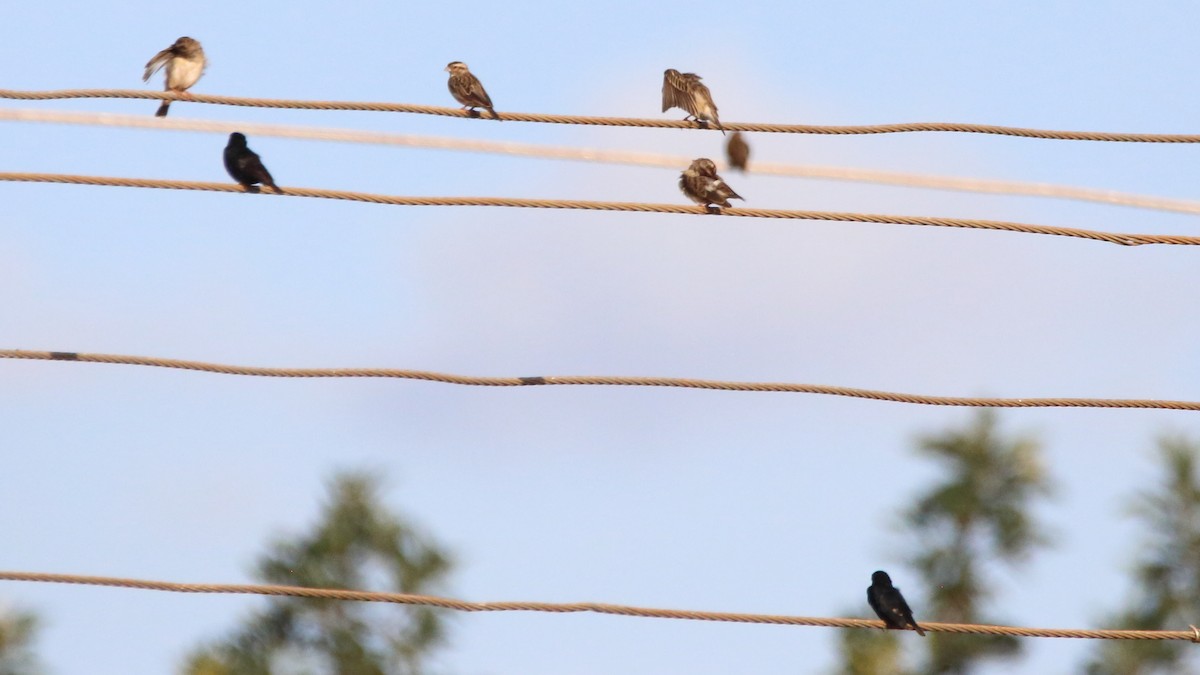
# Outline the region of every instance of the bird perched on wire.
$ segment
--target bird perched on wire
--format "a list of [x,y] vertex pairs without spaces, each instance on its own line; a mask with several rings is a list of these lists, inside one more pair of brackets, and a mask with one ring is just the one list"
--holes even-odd
[[253,187],[260,183],[271,188],[277,193],[282,194],[282,190],[276,186],[270,173],[265,167],[257,154],[248,148],[246,138],[242,133],[235,132],[230,135],[228,143],[224,151],[224,164],[229,175],[249,192],[257,192],[259,188]]
[[[143,81],[147,81],[157,71],[165,66],[165,91],[183,93],[197,82],[204,72],[206,65],[205,54],[199,42],[193,38],[184,36],[179,38],[169,47],[156,54],[145,66]],[[171,101],[163,100],[155,115],[159,117],[166,117]]]
[[[720,213],[720,207],[730,207],[729,198],[743,199],[717,175],[715,162],[706,158],[700,158],[693,161],[690,165],[681,175],[679,185],[683,193],[695,202],[703,206],[711,212]],[[713,205],[718,207],[714,212]]]
[[899,590],[893,586],[889,575],[883,571],[875,571],[872,576],[872,584],[867,590],[868,603],[889,629],[915,630],[919,635],[924,636],[926,632],[915,622],[911,610]]
[[724,130],[719,121],[716,107],[709,88],[701,82],[701,77],[693,73],[681,73],[674,69],[667,69],[664,73],[662,93],[663,93],[662,111],[665,112],[671,108],[676,107],[688,112],[690,117],[705,124],[712,122],[724,134]]
[[464,110],[471,110],[473,115],[476,115],[475,108],[486,108],[495,120],[500,120],[499,116],[495,111],[491,100],[478,78],[470,72],[466,64],[456,61],[448,64],[445,70],[450,73],[448,88],[456,100],[464,106]]
[[735,132],[730,136],[726,146],[726,151],[730,167],[738,170],[744,173],[747,169],[747,164],[750,154],[750,148],[741,132]]

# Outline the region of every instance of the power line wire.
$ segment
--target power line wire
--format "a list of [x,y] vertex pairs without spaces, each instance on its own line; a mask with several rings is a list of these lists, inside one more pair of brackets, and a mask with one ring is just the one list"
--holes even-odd
[[[1162,143],[1200,143],[1200,134],[1168,134],[1047,130],[982,124],[927,122],[869,125],[815,125],[723,122],[725,130],[767,133],[793,133],[827,135],[853,135],[921,132],[949,132],[987,134],[1044,139],[1118,142]],[[25,91],[0,89],[0,99],[31,100],[83,99],[90,98],[166,100],[249,107],[292,109],[391,112],[423,114],[467,118],[478,116],[458,108],[400,103],[317,101],[253,98],[200,94],[188,92],[181,93],[115,89],[89,89],[46,91]],[[680,120],[647,119],[510,112],[502,111],[504,120],[531,122],[601,126],[695,129],[705,129],[700,123]]]
[[947,406],[1013,408],[1053,407],[1155,409],[1200,411],[1200,402],[1151,399],[1120,399],[1025,397],[1016,398],[940,396],[902,393],[828,385],[710,380],[687,378],[622,376],[544,376],[502,377],[470,376],[430,371],[386,368],[287,368],[244,366],[142,356],[53,351],[11,350],[0,350],[0,358],[31,360],[83,362],[157,367],[233,375],[290,378],[387,378],[429,381],[450,384],[495,387],[517,387],[550,385],[659,387],[754,392],[806,393],[915,404]]
[[[426,595],[316,588],[280,585],[224,584],[191,584],[98,576],[0,571],[0,580],[85,585],[185,593],[218,594],[245,594],[401,604],[434,607],[466,612],[491,612],[508,611],[562,613],[578,613],[583,612],[636,617],[741,623],[843,628],[885,628],[881,620],[823,618],[777,615],[649,608],[605,603],[489,602],[476,602]],[[924,622],[920,623],[924,630],[943,633],[1003,635],[1026,637],[1131,640],[1182,640],[1200,643],[1200,629],[1192,625],[1189,630],[1094,630],[1033,628],[991,625]]]
[[[251,135],[340,142],[402,146],[653,167],[681,170],[694,158],[654,153],[440,137],[300,126],[154,117],[101,113],[0,109],[0,120],[138,128],[161,130],[228,133],[237,131]],[[1188,200],[1046,183],[980,179],[830,166],[790,164],[754,161],[751,174],[860,182],[919,188],[1068,199],[1122,206],[1200,215],[1200,201]],[[728,168],[725,162],[717,162],[721,168]]]
[[[1200,246],[1200,236],[1153,234],[1111,233],[1093,230],[1016,222],[931,216],[913,216],[800,210],[763,209],[739,207],[720,211],[721,216],[891,224],[1015,232],[1086,239],[1126,246],[1157,244]],[[433,197],[393,196],[369,193],[297,187],[285,187],[281,196],[320,198],[402,206],[462,206],[581,210],[702,215],[715,215],[696,205],[489,197]],[[229,183],[16,172],[2,172],[0,181],[26,182],[244,193],[242,186]]]

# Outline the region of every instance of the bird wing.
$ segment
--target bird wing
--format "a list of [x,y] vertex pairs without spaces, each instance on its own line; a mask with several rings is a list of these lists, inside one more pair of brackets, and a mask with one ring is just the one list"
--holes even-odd
[[481,81],[471,73],[465,74],[466,82],[466,92],[469,97],[483,107],[488,108],[492,108],[492,102],[490,98],[482,85]]
[[738,194],[722,179],[718,178],[713,187],[720,192],[725,198],[727,200],[731,198],[736,198],[745,201],[743,197]]
[[904,625],[909,626],[916,627],[916,623],[911,609],[902,595],[897,590],[894,606],[894,611],[898,616]]
[[230,170],[231,175],[240,183],[251,185],[257,183],[261,183],[265,185],[273,185],[273,178],[256,153],[247,148],[233,155]]
[[879,590],[872,586],[868,590],[868,601],[872,608],[889,629],[902,629],[907,628],[902,611],[902,607],[906,607],[902,596],[893,589],[885,589]]
[[867,592],[867,598],[869,606],[873,609],[873,611],[882,618],[883,614],[883,610],[873,587],[868,587]]
[[689,111],[698,118],[706,119],[710,118],[724,135],[724,130],[719,121],[718,110],[708,87],[700,82],[700,77],[692,75],[694,79],[690,83],[690,97],[691,107]]
[[273,185],[273,178],[262,162],[258,154],[248,150],[247,151],[241,162],[247,174],[253,177],[258,181],[266,185]]
[[692,113],[691,96],[689,92],[692,81],[685,75],[673,69],[668,69],[664,74],[663,91],[663,107],[661,111],[665,112],[674,106]]
[[173,46],[159,52],[151,59],[147,62],[143,76],[143,81],[147,81],[156,71],[160,69],[174,56]]
[[690,82],[690,91],[700,106],[707,106],[712,108],[715,113],[716,108],[711,95],[710,89],[697,78]]

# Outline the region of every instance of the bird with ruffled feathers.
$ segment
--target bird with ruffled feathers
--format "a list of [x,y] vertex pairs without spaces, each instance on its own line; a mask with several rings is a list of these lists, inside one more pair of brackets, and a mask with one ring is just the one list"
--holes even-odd
[[701,82],[702,78],[694,73],[682,73],[674,69],[666,69],[664,73],[662,92],[662,111],[665,112],[673,107],[681,109],[689,113],[688,118],[694,119],[706,125],[710,121],[724,134],[725,132],[719,121],[717,108],[708,87]]
[[698,158],[680,175],[679,186],[682,192],[693,201],[703,206],[711,212],[719,213],[721,207],[731,207],[729,199],[744,199],[733,190],[717,173],[715,164],[711,159],[703,158]]
[[[146,64],[142,81],[147,81],[157,71],[165,67],[165,91],[182,94],[199,80],[207,65],[205,54],[199,42],[191,37],[184,36],[179,38],[169,47],[159,52]],[[171,101],[163,100],[155,115],[159,117],[166,117]]]

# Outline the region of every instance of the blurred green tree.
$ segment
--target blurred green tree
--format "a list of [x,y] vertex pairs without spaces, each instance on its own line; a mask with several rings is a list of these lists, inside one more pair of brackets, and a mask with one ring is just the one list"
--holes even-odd
[[898,636],[892,632],[857,629],[844,629],[839,632],[839,644],[840,666],[834,673],[838,675],[910,675],[911,671],[904,669]]
[[[1006,437],[999,431],[996,412],[983,409],[964,427],[919,438],[916,453],[931,458],[945,468],[944,479],[918,495],[903,516],[905,534],[917,552],[908,561],[920,574],[930,594],[923,600],[907,595],[917,620],[963,623],[996,623],[984,616],[983,609],[989,599],[989,560],[1012,565],[1024,562],[1032,552],[1048,542],[1031,512],[1037,500],[1051,494],[1051,484],[1040,461],[1041,447],[1036,440],[1026,437]],[[959,675],[969,672],[985,659],[1012,659],[1020,653],[1020,643],[1013,637],[934,633],[918,643],[926,651],[925,664],[918,671],[937,675]],[[904,674],[895,633],[866,638],[854,635],[862,630],[843,630],[840,647],[842,665],[839,674],[880,673]]]
[[[423,659],[444,640],[444,622],[437,610],[425,607],[402,607],[305,598],[271,598],[267,607],[251,616],[229,637],[200,647],[189,656],[182,670],[185,675],[277,675],[281,673],[336,673],[340,675],[414,675],[420,672]],[[330,486],[330,496],[315,527],[307,534],[275,543],[257,566],[257,578],[264,583],[340,589],[383,588],[402,593],[428,593],[436,588],[451,568],[449,556],[432,541],[414,531],[404,519],[389,512],[379,499],[377,481],[365,473],[349,473],[336,476]]]
[[18,610],[11,610],[0,614],[0,675],[31,675],[42,672],[38,659],[32,648],[39,626],[38,616],[30,612]]
[[[999,433],[996,412],[983,409],[964,430],[953,430],[921,439],[917,450],[947,468],[947,479],[920,495],[904,517],[917,542],[917,553],[911,560],[930,591],[922,613],[935,621],[962,623],[996,623],[981,612],[989,597],[987,560],[1013,565],[1026,561],[1032,552],[1048,542],[1031,513],[1036,499],[1050,495],[1051,485],[1042,464],[1040,443],[1029,437],[1006,438]],[[1012,658],[1020,653],[1020,644],[1014,637],[933,633],[929,639],[928,664],[922,671],[935,674],[965,674],[985,658]]]
[[[1200,444],[1181,437],[1166,437],[1159,440],[1158,455],[1162,465],[1162,476],[1159,485],[1136,496],[1131,511],[1146,533],[1146,541],[1138,546],[1139,555],[1132,571],[1134,587],[1133,597],[1127,607],[1104,623],[1109,627],[1150,630],[1179,630],[1196,623],[1200,613]],[[1106,641],[1095,650],[1086,668],[1088,675],[1146,675],[1162,673],[1200,673],[1200,660],[1188,657],[1196,648],[1186,643],[1167,641],[1123,641]]]

